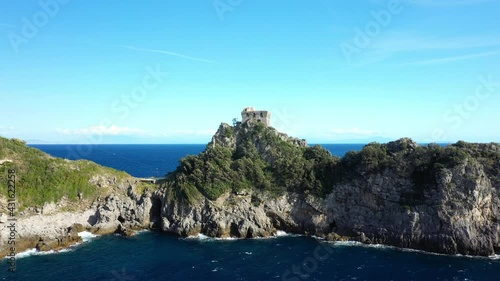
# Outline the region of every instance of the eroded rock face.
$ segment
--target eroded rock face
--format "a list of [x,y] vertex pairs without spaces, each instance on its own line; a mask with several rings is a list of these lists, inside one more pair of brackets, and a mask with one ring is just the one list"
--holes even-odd
[[481,165],[472,160],[451,170],[445,169],[438,176],[437,185],[423,191],[423,201],[414,205],[405,202],[404,194],[413,194],[415,185],[409,180],[388,172],[369,176],[351,183],[337,186],[327,200],[328,209],[331,210],[335,226],[334,231],[339,234],[354,237],[361,242],[386,244],[450,254],[491,255],[498,249],[498,225],[496,219],[498,212],[498,197]]
[[[173,201],[164,205],[162,209],[162,230],[180,235],[195,235],[199,233],[215,237],[230,237],[243,238],[266,237],[274,235],[277,230],[314,234],[321,233],[326,234],[329,227],[326,221],[326,216],[313,205],[324,205],[312,197],[306,197],[295,194],[289,194],[276,198],[266,199],[260,199],[258,203],[251,198],[256,194],[242,196],[234,194],[228,194],[215,201],[203,200],[192,205]],[[167,197],[163,202],[169,202]]]
[[[41,251],[56,250],[64,248],[81,241],[78,232],[89,231],[98,234],[120,233],[124,235],[133,235],[136,230],[150,227],[152,220],[151,214],[153,195],[147,192],[139,196],[133,192],[133,183],[124,183],[117,186],[120,191],[116,192],[101,200],[94,202],[89,209],[78,212],[61,212],[54,203],[45,204],[40,213],[25,217],[19,217],[16,223],[16,253],[35,248]],[[9,253],[10,246],[7,241],[10,234],[8,217],[4,214],[0,214],[0,256],[4,256]],[[160,220],[158,215],[154,220]],[[128,192],[121,192],[124,188]]]
[[134,230],[142,229],[150,227],[151,221],[150,213],[152,206],[152,201],[154,198],[151,193],[145,193],[139,197],[135,194],[129,191],[128,196],[129,197],[113,195],[108,196],[103,203],[97,206],[95,216],[91,219],[94,220],[91,230],[98,234],[105,234],[117,232],[127,235],[133,234]]
[[[358,179],[349,183],[337,185],[327,198],[321,199],[312,196],[289,194],[276,198],[260,199],[258,204],[252,201],[252,195],[226,195],[213,202],[205,199],[192,205],[177,202],[165,203],[162,207],[162,230],[180,235],[195,235],[199,233],[216,237],[235,237],[248,238],[273,235],[278,230],[322,236],[337,240],[351,239],[366,243],[377,243],[450,254],[491,255],[499,250],[499,226],[496,219],[499,213],[497,191],[492,186],[481,165],[472,160],[451,170],[444,169],[437,178],[438,185],[424,191],[422,202],[410,206],[405,203],[405,194],[413,194],[415,186],[411,181],[388,171]],[[163,198],[162,202],[169,202],[168,198]]]
[[[47,204],[41,214],[19,221],[20,247],[36,247],[41,250],[56,249],[78,241],[78,233],[84,229],[100,234],[117,233],[132,236],[135,230],[149,228],[184,236],[203,234],[215,237],[255,238],[274,235],[278,230],[324,237],[331,240],[356,240],[365,243],[377,243],[449,254],[490,255],[500,252],[500,228],[498,221],[500,214],[500,172],[500,146],[495,144],[470,145],[460,144],[440,156],[436,147],[425,150],[409,139],[402,139],[384,146],[374,145],[367,150],[364,158],[354,156],[341,160],[332,172],[341,171],[333,185],[332,191],[323,198],[315,197],[308,192],[289,189],[281,194],[272,196],[255,188],[226,192],[215,200],[210,200],[202,196],[191,203],[172,197],[174,185],[164,184],[155,192],[148,191],[140,195],[134,192],[134,182],[117,183],[113,178],[97,177],[93,179],[96,184],[116,188],[113,194],[95,202],[89,209],[82,213],[58,214],[53,205]],[[222,124],[210,145],[221,145],[235,150],[241,140],[231,126]],[[265,153],[270,150],[269,144],[255,139],[255,149],[267,163],[275,162],[281,153]],[[306,147],[306,143],[274,131],[276,135],[299,149]],[[5,225],[7,221],[5,215],[0,215],[0,237],[6,237]],[[0,239],[0,254],[4,253],[5,240]],[[248,133],[249,127],[240,127],[244,135]]]

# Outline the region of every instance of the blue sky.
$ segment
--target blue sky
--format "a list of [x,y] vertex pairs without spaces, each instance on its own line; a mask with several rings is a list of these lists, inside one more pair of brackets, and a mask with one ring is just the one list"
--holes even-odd
[[206,143],[222,121],[229,123],[247,106],[270,110],[272,125],[282,131],[315,143],[383,141],[403,137],[410,137],[420,142],[438,142],[463,140],[477,142],[500,142],[500,10],[500,1],[476,0],[410,0],[334,1],[330,0],[274,1],[267,0],[129,1],[26,0],[22,1],[2,1],[0,16],[0,136],[23,138],[34,143]]

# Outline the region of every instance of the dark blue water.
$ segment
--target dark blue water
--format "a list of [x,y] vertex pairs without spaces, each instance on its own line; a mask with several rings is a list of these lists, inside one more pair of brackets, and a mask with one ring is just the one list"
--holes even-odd
[[191,145],[166,145],[157,144],[153,145],[30,145],[56,157],[66,158],[72,160],[85,159],[90,160],[102,165],[125,171],[134,176],[139,177],[150,177],[163,176],[167,173],[173,171],[178,165],[181,158],[187,155],[197,155],[205,149],[206,145],[197,144]]
[[[157,144],[153,145],[30,145],[56,157],[66,158],[71,160],[86,159],[93,161],[102,165],[125,171],[134,176],[139,177],[151,177],[162,176],[169,172],[173,171],[178,165],[180,158],[190,155],[195,155],[203,151],[206,145],[199,144],[189,145],[160,145]],[[334,155],[341,157],[350,150],[359,150],[365,145],[361,144],[324,144],[323,146],[330,151]]]
[[[300,280],[499,280],[500,260],[489,258],[456,257],[430,254],[385,247],[350,245],[335,245],[307,237],[282,237],[267,239],[243,240],[184,239],[157,233],[148,232],[129,238],[114,236],[102,236],[74,247],[66,252],[44,255],[36,255],[18,259],[16,274],[5,271],[8,267],[5,262],[0,269],[0,280],[34,280],[38,281],[67,280],[109,280],[117,281],[142,280]],[[204,149],[204,145],[106,145],[94,147],[84,158],[125,171],[137,176],[154,176],[157,169],[161,169],[162,173],[173,170],[176,166],[180,157],[189,154],[196,154]],[[37,146],[35,146],[53,155],[69,158],[67,146]],[[347,151],[353,149],[360,149],[363,145],[325,145],[333,154],[341,156]]]
[[[483,258],[450,257],[386,248],[359,246],[336,245],[306,237],[285,237],[249,240],[216,240],[182,239],[158,233],[146,232],[130,238],[114,236],[104,236],[74,247],[68,252],[46,255],[33,256],[19,259],[15,275],[17,280],[34,281],[59,280],[211,280],[381,280],[499,280],[496,276],[500,269],[500,261]],[[13,273],[3,272],[0,276],[6,281]]]

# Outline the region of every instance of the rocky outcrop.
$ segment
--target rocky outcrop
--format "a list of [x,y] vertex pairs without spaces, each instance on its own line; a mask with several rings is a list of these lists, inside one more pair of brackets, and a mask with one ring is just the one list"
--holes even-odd
[[[332,240],[353,240],[365,243],[376,243],[448,254],[491,255],[500,253],[500,197],[500,144],[469,144],[461,142],[445,148],[434,145],[423,147],[406,138],[383,145],[370,143],[359,153],[349,153],[342,159],[335,157],[320,147],[308,147],[304,140],[292,138],[273,129],[257,125],[252,126],[239,124],[233,127],[223,123],[203,153],[183,160],[177,170],[154,191],[137,192],[134,180],[118,182],[116,178],[96,176],[91,179],[93,184],[113,191],[110,195],[92,202],[85,212],[62,213],[57,207],[61,204],[47,203],[40,209],[33,210],[34,215],[18,220],[19,250],[35,247],[41,250],[57,249],[79,241],[78,232],[86,230],[99,234],[118,233],[132,236],[135,230],[148,228],[184,236],[203,234],[214,237],[254,238],[272,236],[279,230],[323,237]],[[0,254],[6,254],[7,218],[0,214]]]
[[96,208],[96,212],[90,219],[92,223],[91,231],[97,234],[105,234],[117,232],[128,235],[132,234],[134,230],[145,229],[153,226],[154,221],[151,221],[152,195],[149,193],[145,193],[139,196],[129,191],[129,197],[120,197],[116,195],[110,195],[100,204]]
[[414,185],[409,179],[400,177],[388,170],[383,173],[369,176],[352,182],[335,186],[333,193],[328,196],[326,202],[334,227],[332,231],[338,234],[352,237],[362,242],[384,244],[450,254],[491,255],[498,251],[499,244],[498,205],[497,191],[493,187],[478,162],[471,160],[450,170],[444,169],[439,173],[436,186],[424,191],[422,201],[414,205],[407,203],[404,197],[414,192]]
[[[153,206],[152,201],[154,197],[151,192],[147,191],[139,195],[134,192],[135,187],[133,182],[116,184],[116,192],[103,199],[94,202],[87,210],[71,212],[64,212],[57,206],[61,204],[47,203],[40,209],[33,209],[33,214],[19,217],[15,223],[16,229],[15,247],[17,253],[33,248],[44,251],[61,249],[82,241],[78,233],[84,231],[89,231],[96,234],[102,234],[119,233],[127,236],[134,235],[136,230],[153,228],[155,220],[159,220],[159,216],[152,216],[151,210]],[[8,255],[11,245],[7,243],[10,233],[8,216],[0,213],[0,256]],[[127,185],[127,192],[122,192]]]
[[[212,201],[205,198],[190,204],[179,202],[167,197],[170,192],[165,191],[162,200],[162,230],[182,235],[193,235],[198,233],[221,237],[246,237],[269,236],[279,230],[322,236],[334,240],[354,240],[366,243],[377,243],[449,254],[490,255],[500,252],[499,200],[498,193],[500,186],[500,150],[498,144],[472,144],[458,143],[454,146],[443,148],[436,146],[423,147],[406,138],[383,145],[369,145],[362,152],[339,159],[332,172],[336,178],[332,190],[325,198],[291,190],[280,196],[270,197],[257,190],[230,192]],[[233,127],[223,123],[208,147],[219,145],[237,150],[252,129],[248,127]],[[255,147],[264,160],[272,164],[280,153],[269,154],[270,144],[254,138]],[[281,135],[270,128],[271,133],[299,148],[306,144]],[[265,158],[270,155],[275,158]]]
[[196,235],[200,233],[213,237],[224,237],[246,238],[265,237],[275,235],[277,230],[293,232],[324,235],[328,233],[330,227],[324,210],[317,207],[324,206],[323,201],[310,196],[304,196],[296,194],[289,194],[274,198],[258,198],[258,194],[237,195],[233,194],[227,194],[215,201],[204,199],[193,204],[171,201],[167,198],[163,198],[164,204],[161,209],[162,221],[161,227],[162,231],[184,236]]

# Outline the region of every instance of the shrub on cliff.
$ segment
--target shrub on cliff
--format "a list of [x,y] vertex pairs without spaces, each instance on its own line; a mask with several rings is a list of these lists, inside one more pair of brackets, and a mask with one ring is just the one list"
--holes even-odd
[[[180,166],[169,177],[173,184],[182,188],[184,184],[189,184],[189,194],[193,194],[193,187],[207,198],[214,200],[226,192],[238,192],[251,189],[268,193],[272,195],[279,195],[289,192],[308,193],[321,198],[332,192],[336,184],[360,180],[372,175],[381,174],[409,179],[414,183],[414,191],[408,193],[405,200],[411,204],[417,204],[423,200],[424,191],[436,185],[436,175],[443,169],[449,169],[461,164],[472,156],[485,165],[485,170],[493,181],[498,184],[500,176],[500,153],[497,145],[493,145],[488,149],[475,144],[458,143],[452,146],[443,147],[435,144],[420,146],[410,139],[406,138],[385,144],[373,143],[368,144],[360,151],[350,151],[342,159],[332,156],[330,152],[319,146],[308,147],[298,144],[287,136],[258,123],[251,125],[238,123],[233,127],[223,124],[216,135],[226,138],[231,135],[232,140],[214,140],[203,153],[197,156],[189,156],[181,160]],[[190,201],[195,197],[191,196]]]
[[[333,173],[335,159],[329,152],[320,146],[310,147],[303,147],[295,145],[274,130],[259,123],[248,126],[244,124],[237,124],[231,131],[234,135],[236,147],[226,147],[217,143],[225,143],[220,141],[208,146],[206,150],[197,156],[189,156],[181,160],[178,168],[168,176],[172,186],[182,186],[181,179],[195,187],[202,194],[213,201],[226,192],[233,192],[237,193],[243,190],[250,190],[254,189],[275,196],[283,194],[287,191],[306,192],[319,196],[324,196],[330,192],[333,185]],[[228,126],[222,126],[218,135],[228,137]]]
[[[37,149],[26,146],[26,142],[16,139],[11,140],[0,137],[0,159],[5,158],[13,160],[13,163],[6,163],[0,166],[0,181],[7,183],[7,169],[16,169],[16,193],[21,209],[30,206],[41,206],[46,202],[58,202],[63,196],[76,203],[79,199],[79,194],[85,198],[93,198],[100,195],[102,191],[99,187],[89,182],[92,176],[99,174],[107,174],[118,178],[128,175],[110,168],[105,168],[87,160],[73,161],[67,161],[63,159],[52,157],[45,153]],[[3,196],[6,196],[6,189],[0,191]]]

